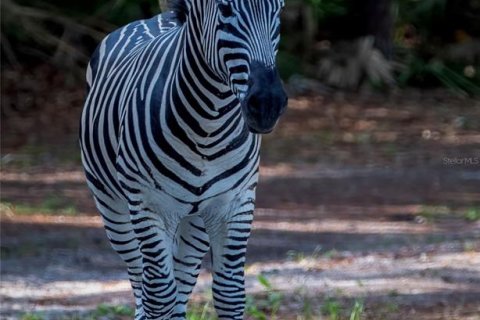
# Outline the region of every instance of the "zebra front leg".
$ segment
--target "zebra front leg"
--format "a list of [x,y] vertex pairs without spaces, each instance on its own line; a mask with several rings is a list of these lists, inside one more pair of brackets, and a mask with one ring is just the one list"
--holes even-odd
[[186,308],[189,297],[197,280],[198,274],[200,273],[201,263],[204,256],[209,250],[209,239],[204,224],[203,219],[198,215],[189,215],[182,219],[179,224],[176,234],[174,246],[174,261],[175,275],[178,291],[178,295],[174,314],[172,315],[172,319],[185,319],[186,315]]
[[[139,245],[142,256],[142,304],[146,319],[165,320],[169,320],[174,310],[177,297],[177,287],[173,270],[173,262],[172,249],[173,239],[166,230],[165,221],[163,221],[159,215],[144,207],[140,209],[131,208],[131,219]],[[136,204],[137,208],[143,206]]]
[[229,220],[219,224],[207,227],[211,242],[213,266],[213,284],[212,286],[214,305],[220,320],[238,320],[243,318],[245,306],[244,268],[247,243],[250,234],[253,217],[253,210],[250,211],[244,211],[234,214]]
[[108,228],[108,224],[104,224],[107,231],[107,235],[111,243],[112,247],[126,263],[129,278],[135,299],[135,303],[136,307],[135,312],[135,320],[145,320],[145,315],[143,310],[142,297],[142,256],[138,247],[138,241],[137,241],[133,230],[122,232],[124,231],[114,231]]
[[145,319],[141,300],[142,292],[142,256],[140,252],[138,242],[130,220],[130,216],[127,204],[123,203],[122,199],[117,199],[113,202],[110,198],[101,199],[95,195],[96,205],[102,216],[106,233],[112,247],[119,255],[126,264],[129,277],[136,303],[135,320],[141,320]]

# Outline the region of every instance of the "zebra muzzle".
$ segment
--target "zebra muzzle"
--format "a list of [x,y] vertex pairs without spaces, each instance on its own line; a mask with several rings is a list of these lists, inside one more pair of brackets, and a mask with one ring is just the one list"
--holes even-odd
[[242,102],[242,110],[247,124],[251,132],[264,134],[272,131],[281,115],[285,112],[288,102],[288,98],[277,70],[275,67],[266,66],[258,62],[252,62],[250,67],[249,88],[246,96]]

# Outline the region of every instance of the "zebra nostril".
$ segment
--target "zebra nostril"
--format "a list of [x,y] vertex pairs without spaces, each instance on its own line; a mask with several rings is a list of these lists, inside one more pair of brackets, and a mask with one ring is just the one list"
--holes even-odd
[[262,104],[260,99],[255,95],[251,95],[248,99],[248,106],[251,113],[257,114],[260,112],[261,104]]
[[254,79],[252,78],[255,78],[251,75],[250,74],[247,80],[247,83],[249,87],[249,88],[253,88],[254,84]]

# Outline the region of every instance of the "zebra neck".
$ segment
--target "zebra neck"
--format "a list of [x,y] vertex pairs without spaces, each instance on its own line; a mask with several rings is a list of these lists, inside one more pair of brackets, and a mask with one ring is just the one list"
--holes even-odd
[[246,140],[248,133],[242,114],[239,101],[228,86],[214,72],[207,62],[204,55],[199,37],[201,33],[199,29],[200,22],[191,18],[182,28],[180,41],[182,48],[174,78],[171,83],[170,100],[170,113],[177,119],[181,119],[186,134],[199,148],[203,146],[210,149],[214,145],[220,148],[225,148],[229,142],[227,138]]

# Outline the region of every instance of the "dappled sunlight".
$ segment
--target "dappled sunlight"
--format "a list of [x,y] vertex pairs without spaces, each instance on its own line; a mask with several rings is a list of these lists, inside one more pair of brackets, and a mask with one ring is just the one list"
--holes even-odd
[[18,215],[14,213],[8,215],[0,215],[2,222],[22,223],[26,224],[44,226],[58,227],[65,226],[69,226],[77,228],[88,227],[103,228],[102,220],[100,216],[84,216],[76,215],[78,216],[55,215],[43,215],[39,214],[27,215]]
[[271,135],[266,136],[262,155],[263,165],[275,165],[282,162],[293,164],[300,163],[323,164],[334,166],[340,164],[381,167],[423,166],[437,167],[442,165],[443,153],[466,157],[479,157],[475,152],[475,147],[479,142],[480,136],[475,128],[479,114],[479,102],[473,99],[464,103],[469,105],[468,109],[460,108],[461,104],[452,99],[444,97],[433,98],[428,96],[411,100],[406,96],[393,94],[383,99],[371,96],[362,99],[356,96],[352,99],[347,95],[342,98],[328,98],[324,99],[306,98],[290,99],[289,110],[277,130]]
[[405,294],[418,294],[447,292],[468,293],[475,292],[480,295],[478,288],[480,273],[480,252],[466,252],[462,253],[424,254],[413,257],[400,258],[393,260],[389,256],[371,254],[364,256],[357,257],[331,258],[325,255],[309,256],[297,261],[288,261],[272,263],[255,263],[248,266],[247,273],[253,286],[251,290],[263,290],[254,279],[257,274],[264,274],[277,289],[289,292],[302,289],[309,293],[322,295],[334,293],[344,296],[359,297],[382,294],[386,296]]
[[460,201],[466,203],[473,203],[477,202],[480,197],[480,192],[467,192],[459,193],[451,192],[447,192],[443,194],[443,197],[446,202]]
[[[22,299],[31,300],[36,299],[47,300],[60,299],[73,300],[79,297],[100,294],[104,294],[108,295],[117,293],[130,292],[130,284],[128,280],[103,280],[97,281],[93,280],[81,281],[54,281],[46,282],[42,279],[31,279],[28,281],[4,279],[0,287],[0,294],[9,299]],[[44,283],[37,283],[41,281]]]
[[0,180],[2,183],[9,182],[42,183],[47,185],[50,184],[56,184],[78,182],[85,183],[85,176],[84,171],[79,169],[73,170],[60,170],[52,172],[10,172],[6,172],[0,171]]
[[[264,137],[254,225],[247,253],[247,293],[264,297],[266,289],[257,278],[262,274],[285,298],[285,313],[298,311],[304,297],[310,297],[319,307],[329,296],[341,299],[360,299],[374,304],[379,301],[404,305],[404,309],[468,303],[480,300],[480,254],[478,170],[472,165],[445,164],[446,159],[477,157],[472,146],[478,144],[478,132],[473,129],[479,108],[454,109],[463,102],[449,101],[456,113],[445,113],[432,101],[426,100],[431,109],[419,102],[393,96],[388,99],[309,97],[291,99],[289,110],[273,134]],[[95,310],[100,303],[132,305],[133,301],[123,262],[110,249],[101,220],[86,187],[83,171],[76,167],[14,167],[27,149],[9,152],[1,161],[8,167],[0,172],[2,187],[1,219],[2,235],[2,281],[0,293],[4,302],[2,310],[14,315],[30,311],[42,311],[63,314]],[[211,298],[211,262],[207,257],[192,299],[201,303]]]
[[[426,303],[435,305],[452,296],[469,303],[479,297],[480,261],[478,228],[473,224],[454,225],[447,228],[436,223],[418,223],[414,221],[388,221],[399,212],[411,217],[424,207],[417,204],[372,206],[339,205],[307,210],[282,210],[261,208],[257,210],[253,233],[249,245],[246,273],[246,287],[249,295],[264,296],[267,289],[257,280],[259,275],[266,277],[273,287],[284,296],[286,307],[296,311],[297,305],[289,305],[290,297],[302,292],[302,296],[322,303],[328,296],[340,299],[361,299],[370,305],[384,301],[393,301],[400,306],[420,308]],[[121,261],[113,255],[107,244],[100,218],[89,216],[74,216],[15,215],[2,217],[2,227],[17,225],[17,229],[4,233],[3,248],[10,248],[12,232],[21,229],[24,233],[14,241],[22,245],[34,240],[39,244],[47,246],[52,255],[46,262],[39,253],[22,256],[9,255],[3,264],[4,270],[11,270],[3,277],[0,293],[5,303],[2,310],[10,314],[27,311],[74,314],[96,310],[100,302],[115,305],[131,305],[133,301],[129,285]],[[206,268],[201,272],[191,300],[201,304],[210,299],[211,273]],[[10,269],[23,259],[33,266],[19,274]],[[85,239],[81,247],[68,243],[78,237]],[[368,219],[356,219],[362,211],[367,213]],[[93,255],[92,247],[98,241],[102,242]],[[334,218],[336,213],[341,213],[341,219]],[[448,208],[437,208],[442,212]]]
[[439,229],[434,226],[418,224],[414,224],[407,222],[363,221],[359,220],[346,220],[323,219],[319,220],[311,220],[303,222],[287,221],[273,221],[269,222],[263,221],[258,221],[254,222],[254,230],[258,229],[276,231],[289,231],[310,233],[314,232],[318,233],[323,232],[333,232],[357,234],[389,234],[393,233],[398,234],[424,234],[438,231]]
[[[480,296],[478,288],[480,276],[480,252],[469,251],[452,253],[431,253],[396,258],[383,254],[352,255],[344,252],[328,253],[317,253],[313,255],[286,257],[281,261],[248,263],[246,271],[246,287],[249,295],[265,295],[265,288],[258,280],[259,275],[267,278],[273,288],[286,297],[301,292],[305,296],[322,301],[327,297],[361,299],[373,303],[387,299],[392,300],[401,305],[415,303],[415,299],[425,299],[431,304],[439,303],[450,295],[457,295],[467,302]],[[0,292],[6,304],[5,312],[46,311],[81,312],[95,309],[99,302],[111,304],[131,304],[132,300],[129,282],[120,274],[114,279],[102,278],[83,281],[46,279],[31,277],[27,280],[20,277],[8,277],[2,280]],[[193,296],[193,301],[203,301],[209,298],[211,275],[207,270],[203,270],[200,275]]]
[[0,287],[0,292],[3,301],[2,305],[2,314],[6,316],[11,314],[33,312],[48,312],[49,314],[62,313],[74,313],[95,310],[100,303],[117,304],[132,304],[133,300],[129,282],[126,280],[108,280],[100,279],[97,281],[61,281],[41,282],[37,279],[29,279],[29,282],[9,280],[3,281]]
[[[212,223],[205,223],[212,240],[228,238],[228,243],[210,244],[219,251],[205,254],[186,320],[216,320],[212,295],[225,311],[244,297],[236,288],[244,265],[246,280],[246,320],[480,320],[480,90],[478,1],[432,0],[415,1],[291,0],[285,2],[283,12],[273,28],[249,26],[261,17],[235,1],[217,1],[219,12],[207,1],[199,1],[192,12],[189,0],[157,1],[102,1],[4,0],[5,27],[2,33],[2,55],[0,188],[1,319],[42,320],[77,319],[132,320],[136,303],[127,277],[137,277],[143,267],[147,277],[167,274],[173,262],[177,284],[187,287],[191,280],[188,275],[209,244],[200,225],[177,224],[177,212],[207,214]],[[273,123],[272,106],[285,104],[288,92],[288,106],[271,133],[261,135],[261,147],[243,148],[241,141],[254,143],[252,120]],[[157,278],[143,284],[143,295],[155,295],[159,302],[172,301]],[[108,235],[85,181],[80,147],[107,224]],[[128,197],[135,231],[122,217],[111,194]],[[153,254],[174,242],[183,243],[174,249],[175,262]],[[213,37],[189,27],[196,21],[220,31]],[[272,37],[247,38],[253,29],[275,33],[273,46],[264,41]],[[213,259],[226,261],[218,271],[212,291]],[[155,313],[154,303],[144,301],[146,310]],[[232,193],[248,189],[248,199]],[[177,235],[177,242],[155,236]],[[260,168],[256,169],[256,151],[260,152]],[[276,9],[281,0],[264,4]],[[129,271],[112,244],[130,265]],[[254,222],[250,225],[251,207],[254,203]],[[229,228],[213,226],[219,219]],[[244,44],[234,47],[240,33]],[[140,21],[124,29],[117,28],[133,21]],[[119,31],[97,46],[114,29]],[[259,65],[268,55],[268,68]],[[257,79],[259,70],[270,76]],[[209,50],[224,45],[228,50]]]

